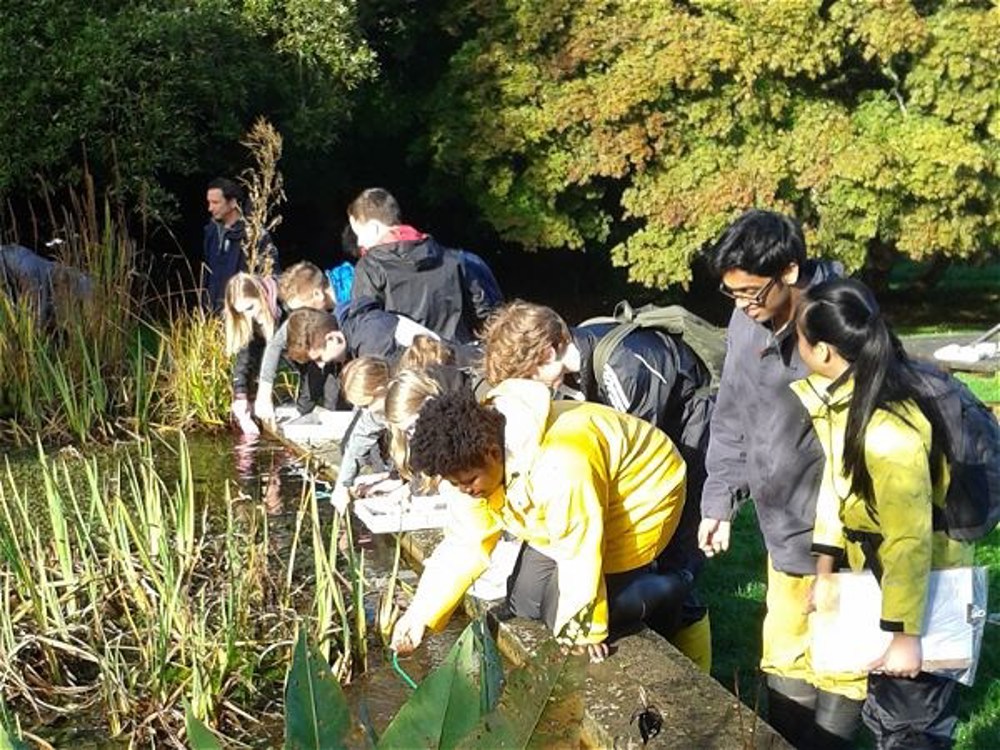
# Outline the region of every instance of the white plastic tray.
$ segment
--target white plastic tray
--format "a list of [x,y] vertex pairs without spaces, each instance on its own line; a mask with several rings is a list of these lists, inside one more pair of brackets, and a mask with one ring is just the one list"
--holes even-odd
[[307,414],[299,416],[293,407],[280,407],[275,411],[278,422],[278,428],[284,438],[296,443],[307,444],[324,443],[341,440],[346,432],[353,418],[354,411],[334,411],[318,408]]
[[447,500],[440,496],[410,496],[408,486],[390,494],[358,499],[353,502],[354,513],[369,529],[373,534],[394,533],[424,529],[445,527],[448,516]]

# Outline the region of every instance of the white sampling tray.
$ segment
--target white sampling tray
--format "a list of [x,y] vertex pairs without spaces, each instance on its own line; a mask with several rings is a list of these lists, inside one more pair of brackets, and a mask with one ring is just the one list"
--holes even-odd
[[285,439],[299,444],[315,444],[339,441],[343,438],[354,417],[354,411],[332,411],[318,407],[308,414],[300,415],[292,406],[282,406],[275,410],[278,430]]
[[353,504],[354,513],[369,529],[372,533],[394,533],[424,529],[445,527],[448,516],[447,500],[440,495],[426,496],[410,496],[408,485],[395,492],[388,494],[356,499]]

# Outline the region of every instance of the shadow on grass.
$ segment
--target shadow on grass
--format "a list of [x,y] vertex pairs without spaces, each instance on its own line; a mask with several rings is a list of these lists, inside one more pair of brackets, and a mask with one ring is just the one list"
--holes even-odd
[[699,579],[699,590],[710,609],[713,646],[713,662],[712,675],[751,708],[759,707],[764,713],[763,685],[758,667],[761,650],[761,627],[764,615],[766,554],[758,528],[753,506],[749,505],[742,510],[734,521],[729,552],[708,560]]

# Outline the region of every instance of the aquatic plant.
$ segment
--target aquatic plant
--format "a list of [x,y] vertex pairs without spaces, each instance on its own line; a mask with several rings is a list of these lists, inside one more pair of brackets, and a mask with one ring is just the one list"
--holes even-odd
[[[587,656],[573,653],[553,638],[543,643],[534,656],[512,671],[504,685],[502,666],[496,644],[489,631],[484,615],[469,624],[453,645],[445,659],[417,687],[379,737],[371,726],[365,726],[370,746],[383,750],[418,748],[545,747],[579,747],[583,713],[582,694]],[[300,629],[285,682],[285,749],[313,748],[336,750],[346,747],[345,740],[353,726],[346,701],[338,682],[333,679],[326,659]],[[188,719],[189,746],[195,750],[213,750],[221,746],[210,730],[189,712]]]
[[232,399],[231,362],[225,348],[224,329],[220,318],[199,308],[187,309],[175,307],[170,312],[166,326],[156,329],[162,351],[163,361],[157,384],[163,396],[160,404],[158,417],[165,424],[182,429],[194,427],[218,427],[226,424]]
[[297,628],[305,631],[349,675],[358,636],[338,629],[357,621],[355,610],[363,610],[363,599],[346,597],[339,622],[329,612],[329,600],[353,574],[338,571],[340,525],[323,522],[312,487],[305,486],[298,511],[296,540],[289,549],[272,534],[264,508],[228,496],[211,513],[196,491],[186,442],[181,434],[175,444],[160,448],[174,451],[173,480],[157,470],[152,443],[144,440],[108,469],[93,459],[47,457],[39,447],[39,471],[44,491],[32,495],[16,485],[10,466],[0,484],[0,691],[32,731],[43,734],[62,720],[89,721],[109,735],[140,744],[182,745],[185,700],[194,716],[211,722],[221,733],[236,739],[260,735],[279,715],[281,679]]
[[[138,334],[144,291],[137,247],[124,230],[124,219],[108,199],[100,205],[87,174],[82,194],[70,194],[70,206],[58,212],[48,203],[49,222],[62,235],[57,260],[72,271],[54,274],[51,280],[53,308],[51,318],[43,322],[23,297],[15,301],[0,293],[0,441],[29,445],[38,434],[50,441],[74,440],[82,443],[94,437],[107,437],[118,421],[130,416],[136,423],[146,424],[153,404],[150,394],[152,384],[145,371],[150,364],[143,356],[142,342]],[[64,277],[76,278],[76,270],[87,275],[87,291],[75,284],[66,284]]]

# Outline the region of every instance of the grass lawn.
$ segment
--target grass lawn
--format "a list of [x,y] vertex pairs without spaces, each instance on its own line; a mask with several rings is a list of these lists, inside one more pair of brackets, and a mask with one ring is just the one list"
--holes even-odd
[[[713,676],[733,691],[737,685],[742,702],[754,707],[758,700],[762,714],[766,703],[764,685],[757,668],[761,648],[760,632],[764,609],[765,587],[765,554],[752,506],[743,509],[735,521],[731,548],[726,554],[708,561],[699,581],[700,591],[710,607],[713,638]],[[957,750],[992,750],[1000,747],[1000,625],[987,625],[975,687],[960,687],[959,726],[956,745]],[[1000,610],[1000,530],[996,530],[977,545],[977,564],[988,566],[990,578],[990,611]],[[871,746],[870,738],[866,737],[867,746]]]

